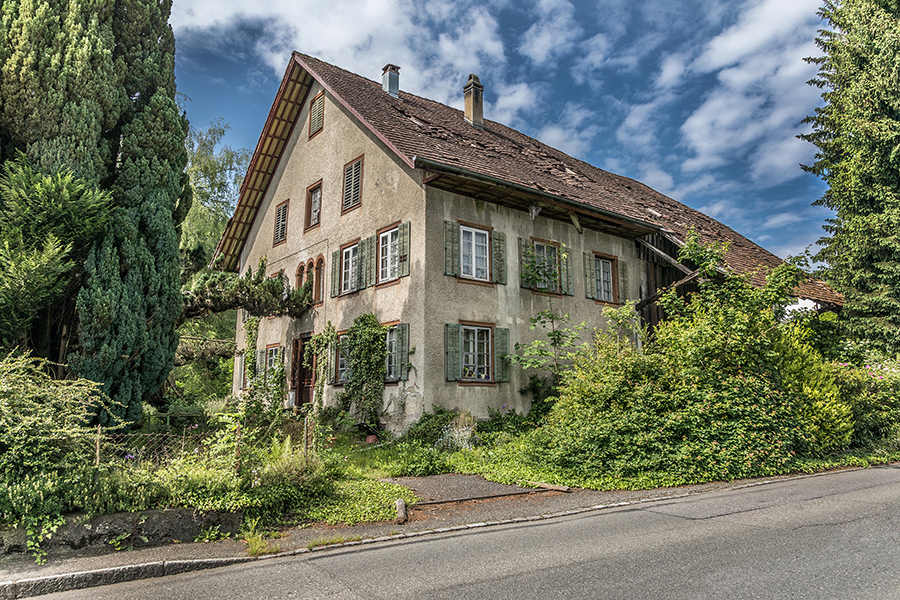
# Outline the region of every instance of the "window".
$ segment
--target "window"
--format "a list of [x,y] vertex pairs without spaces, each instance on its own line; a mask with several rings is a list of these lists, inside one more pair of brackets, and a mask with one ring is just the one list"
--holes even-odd
[[386,334],[386,350],[385,363],[386,371],[385,380],[395,380],[399,379],[398,340],[398,328],[395,326],[389,328]]
[[265,362],[264,366],[266,379],[268,378],[273,371],[280,363],[282,356],[281,347],[277,344],[266,345],[265,354]]
[[342,250],[341,257],[341,294],[349,293],[357,290],[358,266],[358,253],[359,245],[357,243]]
[[348,164],[344,168],[344,179],[342,207],[342,213],[353,209],[360,205],[361,201],[361,186],[363,162],[362,156]]
[[462,379],[491,380],[491,329],[486,327],[462,326]]
[[235,356],[234,368],[235,372],[239,375],[240,379],[240,383],[239,385],[240,389],[246,389],[247,384],[246,360],[244,354],[239,354]]
[[574,295],[574,281],[568,252],[565,246],[555,242],[545,240],[527,239],[519,237],[519,246],[520,283],[522,287],[537,291],[570,295]]
[[509,329],[495,327],[491,324],[471,323],[464,322],[459,324],[445,324],[445,365],[446,379],[450,381],[491,383],[509,381],[509,364],[507,356],[509,352]]
[[535,272],[535,285],[538,289],[555,292],[559,292],[560,286],[558,251],[557,246],[549,243],[534,242],[533,247],[533,257]]
[[584,258],[586,296],[600,302],[617,303],[621,301],[621,290],[627,287],[627,275],[625,263],[614,256],[598,253],[585,253]]
[[307,189],[306,218],[305,229],[309,229],[318,225],[320,220],[322,188],[322,183],[320,181]]
[[298,266],[295,278],[295,289],[301,289],[305,281],[304,276],[305,268],[303,263]]
[[283,243],[286,239],[286,234],[288,210],[288,200],[276,206],[276,213],[274,234],[273,245],[277,245]]
[[612,266],[612,261],[595,256],[594,260],[595,268],[594,266],[597,295],[597,299],[606,302],[614,302],[613,289]]
[[310,103],[309,120],[309,137],[311,138],[323,129],[324,117],[324,92],[320,92]]
[[445,274],[457,277],[467,281],[506,284],[506,237],[504,233],[493,230],[489,227],[454,221],[445,221]]
[[393,280],[399,278],[399,228],[394,228],[380,234],[378,248],[379,282],[384,282]]
[[484,281],[488,281],[489,269],[488,246],[488,232],[465,226],[460,226],[460,276]]
[[337,359],[336,363],[337,367],[336,376],[336,381],[339,383],[345,383],[350,380],[351,372],[349,362],[349,339],[345,336],[339,336],[337,343]]

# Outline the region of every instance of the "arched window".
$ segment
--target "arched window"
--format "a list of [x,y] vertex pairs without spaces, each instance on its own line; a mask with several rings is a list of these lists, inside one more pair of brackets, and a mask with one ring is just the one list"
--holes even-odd
[[315,267],[314,299],[315,302],[319,302],[323,301],[324,295],[324,281],[325,263],[324,258],[320,256],[317,260]]
[[304,276],[305,266],[301,263],[297,269],[295,283],[295,288],[300,289],[304,282]]

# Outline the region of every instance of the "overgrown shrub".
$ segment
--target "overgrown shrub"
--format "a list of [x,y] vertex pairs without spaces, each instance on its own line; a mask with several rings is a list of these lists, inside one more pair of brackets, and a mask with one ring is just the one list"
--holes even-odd
[[415,442],[427,446],[434,446],[438,445],[443,436],[446,429],[456,416],[455,412],[447,410],[437,405],[432,405],[432,413],[424,413],[421,418],[409,427],[405,434],[401,437],[401,441]]

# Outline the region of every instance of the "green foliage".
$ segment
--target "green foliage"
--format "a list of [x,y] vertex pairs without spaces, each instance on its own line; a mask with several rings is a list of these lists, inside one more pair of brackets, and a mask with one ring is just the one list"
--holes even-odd
[[240,191],[240,186],[252,153],[248,148],[234,149],[221,143],[230,126],[219,119],[210,123],[209,128],[205,131],[190,128],[186,140],[188,159],[187,172],[193,192],[193,202],[182,225],[181,248],[183,268],[189,275],[208,265],[212,258],[216,243],[224,230],[230,216],[234,211]]
[[437,405],[432,405],[432,413],[424,413],[421,418],[411,425],[401,438],[401,440],[412,442],[422,445],[432,447],[437,445],[442,438],[446,429],[452,422],[456,416],[455,412],[447,410]]
[[45,564],[47,552],[40,546],[44,541],[49,540],[58,528],[65,523],[65,519],[59,515],[54,516],[34,517],[28,517],[24,519],[27,537],[26,546],[27,551],[33,555],[37,564]]
[[0,175],[0,347],[29,346],[39,354],[48,355],[52,336],[58,336],[67,304],[80,282],[81,266],[91,243],[103,230],[111,198],[108,193],[98,191],[83,180],[75,179],[70,171],[46,176],[34,170],[20,154],[18,159],[4,163]]
[[857,369],[847,365],[839,365],[835,370],[836,382],[840,390],[840,399],[852,409],[854,427],[852,437],[852,447],[870,448],[887,440],[896,444],[900,437],[900,373],[897,369],[897,361],[891,361],[886,364],[880,365],[870,364]]
[[896,3],[871,0],[826,0],[820,12],[827,25],[819,34],[817,44],[825,55],[807,60],[819,67],[818,77],[809,83],[823,90],[824,105],[805,121],[812,124],[813,132],[799,137],[815,144],[818,150],[815,163],[803,168],[821,178],[830,186],[818,203],[834,210],[837,215],[825,227],[828,236],[819,242],[824,246],[816,257],[827,264],[825,275],[828,282],[845,296],[841,319],[853,337],[870,340],[883,350],[900,352],[900,249],[895,238],[900,224],[900,153],[897,146],[900,124],[897,108],[900,98],[896,66],[900,57],[900,9]]
[[180,323],[188,319],[206,318],[211,314],[241,308],[256,316],[288,316],[292,318],[302,318],[309,306],[312,296],[311,279],[298,289],[291,289],[287,278],[282,272],[272,278],[266,274],[266,258],[262,257],[255,272],[250,266],[244,276],[211,269],[203,269],[192,277],[182,290],[181,299],[183,304],[179,319]]
[[421,477],[445,473],[449,471],[446,453],[432,446],[427,446],[417,443],[401,442],[391,447],[389,451],[381,453],[377,467],[383,471],[388,477]]
[[849,405],[841,401],[839,388],[835,379],[834,366],[824,362],[821,356],[807,340],[812,336],[813,332],[796,322],[780,326],[781,336],[775,342],[773,348],[779,361],[777,367],[782,379],[785,390],[795,398],[805,424],[807,442],[806,453],[811,456],[820,456],[845,450],[850,444],[854,427],[853,416]]
[[345,385],[339,402],[348,403],[353,407],[357,422],[370,430],[377,430],[383,407],[383,391],[384,387],[386,346],[385,339],[387,329],[380,325],[376,316],[370,313],[361,315],[355,318],[353,324],[341,338],[340,344],[346,345],[350,376]]

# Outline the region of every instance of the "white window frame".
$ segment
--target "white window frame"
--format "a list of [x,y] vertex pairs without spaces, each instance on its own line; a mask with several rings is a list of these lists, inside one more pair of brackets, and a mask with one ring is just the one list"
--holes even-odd
[[493,329],[489,327],[461,325],[462,343],[461,361],[462,371],[462,381],[492,381],[492,343]]
[[[465,278],[488,282],[490,281],[491,251],[490,232],[483,229],[460,225],[460,263],[459,276]],[[478,266],[479,259],[483,259],[483,266]],[[483,244],[477,239],[483,235]],[[479,250],[483,248],[483,254],[479,254]],[[466,240],[467,235],[471,238]]]
[[345,336],[342,335],[337,337],[337,351],[336,364],[337,366],[335,376],[338,384],[343,384],[350,380],[351,374],[349,362],[349,345]]
[[357,243],[342,249],[341,254],[341,294],[351,293],[357,290],[357,284],[359,264],[359,244]]
[[379,266],[379,282],[385,282],[394,280],[399,277],[399,227],[395,227],[379,234],[378,250]]
[[[597,300],[613,303],[614,299],[613,260],[594,255],[594,271]],[[608,276],[608,280],[604,279],[604,274]],[[607,269],[604,273],[604,266]],[[606,285],[606,284],[608,284],[608,291]]]
[[390,381],[398,381],[400,376],[399,353],[399,336],[398,327],[395,325],[388,327],[385,338],[386,344],[385,367],[385,380]]

